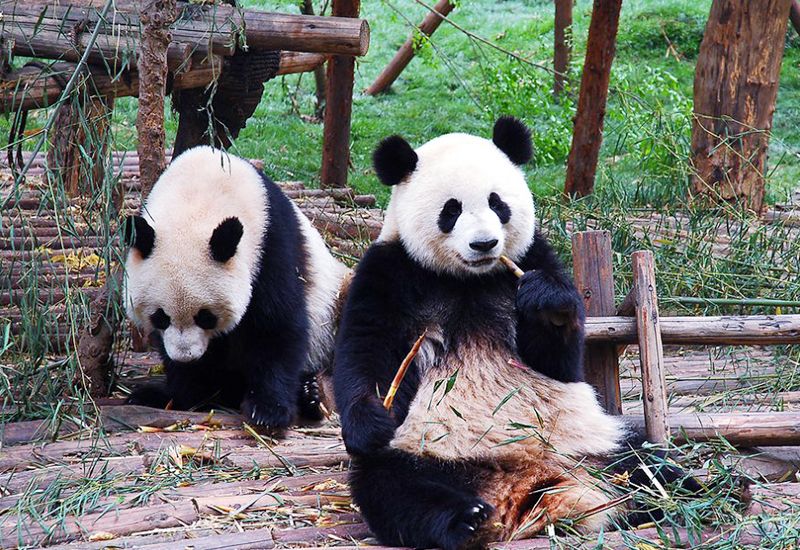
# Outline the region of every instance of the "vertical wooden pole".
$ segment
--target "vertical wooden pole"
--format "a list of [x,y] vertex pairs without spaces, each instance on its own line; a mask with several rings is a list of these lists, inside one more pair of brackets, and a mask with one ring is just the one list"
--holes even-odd
[[555,73],[554,82],[554,94],[559,95],[563,92],[569,68],[572,41],[571,37],[572,17],[573,0],[555,0],[554,37],[554,69]]
[[139,107],[136,124],[139,141],[137,147],[139,159],[142,200],[144,201],[155,182],[166,167],[164,119],[164,103],[168,70],[167,63],[167,50],[171,39],[169,27],[177,17],[176,0],[143,0],[140,9],[140,20],[142,24],[142,32],[138,62],[139,86]]
[[[572,248],[575,282],[578,290],[583,297],[587,316],[611,316],[615,315],[613,268],[611,241],[610,234],[606,231],[586,231],[574,233],[572,237]],[[618,355],[615,345],[603,344],[587,345],[584,364],[586,379],[598,392],[601,403],[608,413],[618,415],[622,413]]]
[[[364,92],[369,95],[376,95],[388,89],[414,57],[414,49],[417,33],[415,29],[377,78]],[[426,15],[418,28],[418,32],[425,36],[431,36],[440,25],[443,20],[455,7],[449,0],[439,0],[431,12]]]
[[[326,77],[324,65],[318,65],[313,71],[315,82],[316,96],[317,104],[315,108],[315,116],[318,118],[322,118],[324,114],[326,99],[325,95],[326,91]],[[315,15],[313,0],[302,0],[300,8],[301,13],[305,15]]]
[[590,194],[593,190],[596,168],[599,156],[612,62],[615,54],[616,39],[622,0],[594,0],[592,15],[588,37],[586,54],[581,81],[580,93],[574,126],[572,143],[568,160],[564,194],[581,197]]
[[792,3],[790,7],[790,21],[795,31],[800,35],[800,1],[796,0],[792,0]]
[[633,253],[633,291],[634,295],[643,391],[643,400],[646,434],[649,441],[656,443],[666,442],[669,438],[668,411],[662,342],[660,330],[656,286],[654,257],[651,251],[638,251]]
[[[324,131],[321,176],[321,187],[346,187],[350,158],[350,133],[355,61],[353,56],[335,55],[328,60],[327,77],[326,106],[324,120]],[[358,17],[361,0],[333,0],[332,15],[340,17]]]

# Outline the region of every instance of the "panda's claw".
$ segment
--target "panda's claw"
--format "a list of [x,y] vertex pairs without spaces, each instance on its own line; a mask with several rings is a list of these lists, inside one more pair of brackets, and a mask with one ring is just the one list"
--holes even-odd
[[272,429],[281,430],[286,428],[291,424],[293,417],[289,408],[277,403],[265,403],[261,400],[256,399],[252,394],[244,399],[241,406],[241,411],[243,416],[250,419],[255,425]]
[[442,547],[450,549],[457,549],[462,548],[464,544],[475,536],[493,512],[493,508],[482,500],[478,499],[470,502],[462,512],[455,514],[451,523],[448,535],[444,541],[442,541]]

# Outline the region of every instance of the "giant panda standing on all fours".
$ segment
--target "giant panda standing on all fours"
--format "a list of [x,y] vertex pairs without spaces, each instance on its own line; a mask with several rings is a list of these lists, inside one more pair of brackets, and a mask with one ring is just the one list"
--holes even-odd
[[125,300],[129,317],[156,342],[166,369],[166,383],[141,387],[130,396],[131,403],[180,409],[215,406],[240,407],[247,420],[275,429],[286,428],[298,415],[314,420],[321,416],[316,375],[330,368],[335,332],[336,303],[347,268],[330,255],[323,240],[301,212],[272,181],[245,160],[205,146],[189,150],[174,159],[155,184],[139,215],[126,220],[126,237],[131,247],[126,261]]
[[[595,530],[609,526],[615,514],[613,485],[592,473],[608,464],[627,439],[621,420],[603,412],[591,387],[582,381],[583,302],[548,243],[535,229],[534,203],[521,169],[533,154],[529,130],[515,118],[499,118],[491,140],[464,134],[448,134],[432,140],[415,151],[398,135],[384,140],[373,154],[378,179],[393,187],[383,231],[357,267],[344,309],[335,352],[334,385],[345,445],[353,457],[350,481],[353,497],[371,529],[383,544],[452,549],[513,536],[520,528],[530,535],[559,520],[571,520],[576,529]],[[425,332],[425,340],[398,390],[390,412],[381,403],[401,362],[419,336]],[[527,272],[519,281],[497,260],[506,254]],[[654,470],[663,479],[678,477],[680,471],[661,462]],[[631,469],[633,483],[646,479],[641,470]],[[684,484],[696,490],[693,479]]]

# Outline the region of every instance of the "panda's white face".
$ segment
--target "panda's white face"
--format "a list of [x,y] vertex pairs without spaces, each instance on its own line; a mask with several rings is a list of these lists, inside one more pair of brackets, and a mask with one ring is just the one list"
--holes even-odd
[[418,161],[415,169],[404,182],[394,186],[381,239],[399,238],[411,256],[430,270],[463,276],[484,274],[504,267],[499,261],[501,254],[517,259],[527,251],[534,237],[535,217],[533,201],[522,171],[490,140],[464,134],[450,134],[434,139],[416,150]]
[[130,218],[131,231],[135,238],[126,260],[125,281],[125,299],[129,317],[147,333],[158,331],[162,338],[166,353],[173,361],[189,363],[201,359],[214,337],[231,331],[239,324],[251,300],[253,280],[260,263],[263,236],[268,226],[268,209],[266,189],[259,173],[245,160],[225,155],[208,147],[198,147],[185,152],[173,161],[154,186],[143,209],[142,216]]

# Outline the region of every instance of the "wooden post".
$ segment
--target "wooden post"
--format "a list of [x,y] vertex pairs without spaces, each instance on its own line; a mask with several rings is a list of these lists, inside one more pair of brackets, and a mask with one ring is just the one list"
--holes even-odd
[[[615,314],[613,269],[611,239],[608,231],[587,231],[574,233],[572,237],[572,250],[575,282],[578,290],[583,297],[587,316],[610,316]],[[607,412],[617,415],[622,413],[618,356],[615,344],[600,343],[587,345],[585,354],[584,367],[586,379],[598,392],[601,403]]]
[[616,39],[622,0],[594,0],[578,104],[574,126],[572,144],[568,159],[565,187],[565,195],[581,197],[590,194],[593,190],[596,168],[601,144],[611,67],[615,53]]
[[800,35],[800,1],[796,0],[792,0],[790,11],[790,21],[795,31]]
[[633,289],[635,300],[636,317],[643,391],[643,400],[646,434],[649,441],[656,443],[663,443],[669,439],[668,410],[664,364],[657,300],[654,257],[650,250],[634,252],[632,257],[633,269]]
[[164,118],[164,100],[166,92],[167,66],[167,49],[171,40],[169,26],[177,18],[176,0],[143,0],[141,4],[140,19],[142,23],[141,49],[138,60],[139,88],[139,105],[136,124],[138,135],[138,150],[142,201],[144,202],[150,190],[166,166]]
[[[317,103],[315,109],[315,116],[319,119],[323,118],[326,102],[325,98],[326,88],[326,76],[324,66],[321,64],[313,69],[315,82],[316,98]],[[315,15],[313,3],[313,0],[302,0],[300,8],[303,15]],[[283,65],[283,57],[282,59],[282,67]]]
[[[323,147],[321,175],[321,187],[345,187],[347,183],[347,176],[350,160],[350,131],[354,80],[355,58],[351,56],[335,55],[329,59],[327,72],[326,108],[324,118]],[[356,18],[360,8],[360,0],[333,0],[333,16]]]
[[364,93],[371,95],[376,95],[388,89],[414,57],[415,40],[419,34],[428,37],[432,35],[444,19],[456,6],[448,0],[439,0],[431,12],[427,14],[418,28],[413,32],[373,83]]
[[571,34],[573,0],[555,0],[554,37],[554,69],[555,73],[554,82],[554,95],[560,95],[563,91],[569,69],[569,65],[571,56],[572,38]]
[[763,209],[767,152],[778,86],[791,0],[714,0],[712,6],[697,60],[694,84],[694,119],[692,131],[692,162],[694,169],[691,180],[690,194],[713,203],[724,202],[740,203],[760,215]]

